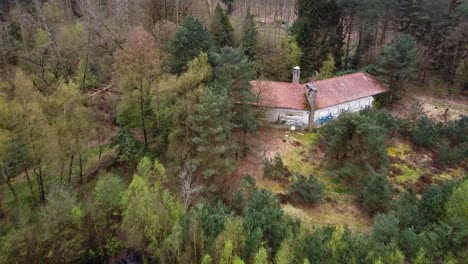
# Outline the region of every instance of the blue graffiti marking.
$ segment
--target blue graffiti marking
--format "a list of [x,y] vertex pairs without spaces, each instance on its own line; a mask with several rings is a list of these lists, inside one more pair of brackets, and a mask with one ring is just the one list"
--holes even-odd
[[330,112],[328,116],[321,117],[315,122],[317,123],[321,125],[322,125],[332,120],[333,120],[334,117],[333,116]]

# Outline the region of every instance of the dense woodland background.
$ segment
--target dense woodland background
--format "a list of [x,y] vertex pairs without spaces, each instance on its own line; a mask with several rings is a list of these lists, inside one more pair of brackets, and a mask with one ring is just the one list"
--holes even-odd
[[[468,257],[468,182],[466,176],[468,149],[468,120],[466,116],[436,119],[425,116],[419,104],[414,103],[407,115],[394,115],[393,105],[415,93],[466,103],[468,80],[468,1],[462,0],[73,0],[0,0],[0,263],[257,263],[464,263]],[[316,131],[305,132],[306,136],[318,139],[302,154],[304,165],[321,160],[313,175],[304,175],[285,166],[281,156],[263,157],[262,177],[282,183],[287,190],[279,194],[258,186],[258,178],[234,173],[242,161],[257,148],[249,139],[269,125],[262,122],[263,110],[257,107],[262,95],[253,92],[249,81],[255,79],[290,81],[292,67],[301,65],[303,82],[362,71],[374,74],[390,87],[391,92],[378,98],[375,109],[364,111],[361,115],[347,114]],[[367,231],[349,229],[345,224],[312,226],[283,211],[284,203],[300,207],[316,207],[332,201],[329,188],[317,175],[323,170],[343,183],[359,204],[359,209],[375,220],[372,229]],[[391,183],[395,165],[404,158],[390,155],[387,147],[396,140],[407,142],[416,152],[428,157],[423,163],[431,170],[427,178],[447,175],[416,190],[404,182],[406,190],[397,190]]]

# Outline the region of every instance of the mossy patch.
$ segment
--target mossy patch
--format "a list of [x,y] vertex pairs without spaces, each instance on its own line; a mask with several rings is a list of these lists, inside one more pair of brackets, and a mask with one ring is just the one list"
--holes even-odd
[[397,141],[391,146],[387,147],[387,155],[390,157],[397,157],[403,160],[406,160],[411,154],[415,154],[410,144],[402,141]]
[[413,183],[415,183],[421,175],[421,171],[418,169],[413,169],[408,166],[409,165],[403,164],[395,164],[394,166],[401,169],[403,173],[403,174],[396,177],[398,182],[403,184],[408,182]]

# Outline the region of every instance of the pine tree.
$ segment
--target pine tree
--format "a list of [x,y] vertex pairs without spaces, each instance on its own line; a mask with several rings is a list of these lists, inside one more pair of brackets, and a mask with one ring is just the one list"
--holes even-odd
[[250,60],[254,60],[255,58],[258,43],[258,32],[255,24],[254,17],[254,16],[251,12],[250,7],[247,9],[247,13],[244,20],[243,29],[242,44],[242,48],[247,56],[248,56]]
[[304,53],[301,60],[301,67],[306,74],[310,74],[317,70],[321,67],[321,62],[326,58],[329,53],[335,54],[340,57],[335,59],[336,61],[341,60],[341,52],[336,52],[343,47],[343,36],[337,36],[337,33],[342,34],[342,30],[337,29],[340,27],[341,10],[335,0],[319,0],[315,1],[303,0],[298,0],[296,3],[296,13],[298,17],[293,27],[293,32],[299,45]]
[[187,69],[187,63],[202,53],[210,51],[213,45],[209,32],[203,24],[192,16],[188,16],[183,19],[181,25],[177,29],[173,42],[170,46],[170,52],[172,56],[170,61],[171,71],[174,73],[180,74]]
[[381,175],[373,174],[369,179],[367,183],[362,192],[362,202],[364,207],[369,213],[373,214],[377,212],[381,212],[385,210],[390,201],[392,197],[392,193],[386,178],[385,176]]
[[208,181],[217,176],[227,173],[232,169],[233,161],[232,157],[235,148],[232,140],[231,131],[232,127],[231,122],[231,106],[227,99],[226,95],[216,93],[209,88],[202,97],[202,101],[195,107],[195,111],[190,118],[191,127],[194,135],[192,139],[196,152],[193,156],[203,170],[204,179]]
[[400,92],[405,81],[410,80],[415,70],[417,52],[415,39],[409,35],[400,34],[395,36],[389,46],[384,49],[377,62],[376,65],[371,67],[370,71],[375,74],[383,81],[389,85],[393,94]]
[[219,47],[233,46],[233,28],[227,15],[224,11],[219,4],[216,7],[215,12],[211,26],[211,33],[213,37],[214,44]]
[[414,36],[417,39],[421,39],[427,32],[429,28],[430,24],[430,18],[423,12],[422,7],[422,0],[400,0],[398,3],[401,15],[400,14],[399,28],[400,32]]
[[257,129],[258,123],[256,111],[252,105],[257,100],[257,96],[253,93],[250,81],[255,77],[255,73],[252,62],[249,62],[247,58],[241,50],[235,49],[230,47],[226,47],[221,49],[219,54],[215,54],[213,57],[214,70],[213,71],[215,78],[213,82],[213,86],[216,92],[220,94],[226,93],[228,97],[227,99],[231,106],[235,105],[234,109],[233,123],[235,127],[240,127],[244,133],[243,141],[244,155],[246,150],[246,133]]

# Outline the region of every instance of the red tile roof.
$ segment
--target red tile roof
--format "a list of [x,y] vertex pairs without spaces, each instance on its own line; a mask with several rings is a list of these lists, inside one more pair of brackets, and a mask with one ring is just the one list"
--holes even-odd
[[260,98],[259,105],[266,107],[281,108],[301,110],[309,110],[305,94],[305,85],[300,84],[283,82],[261,81],[251,81],[253,88],[254,93]]
[[[359,72],[351,74],[312,82],[318,91],[317,98],[318,108],[324,108],[354,100],[387,92],[390,91],[378,79],[366,73]],[[285,82],[257,81],[250,81],[253,87],[253,91],[259,96],[260,100],[259,105],[267,107],[282,108],[302,110],[310,110],[305,95],[306,90],[305,85]]]
[[390,90],[385,86],[375,77],[369,74],[361,72],[350,74],[332,78],[312,82],[318,91],[317,98],[318,108],[324,108],[354,100],[387,92]]

